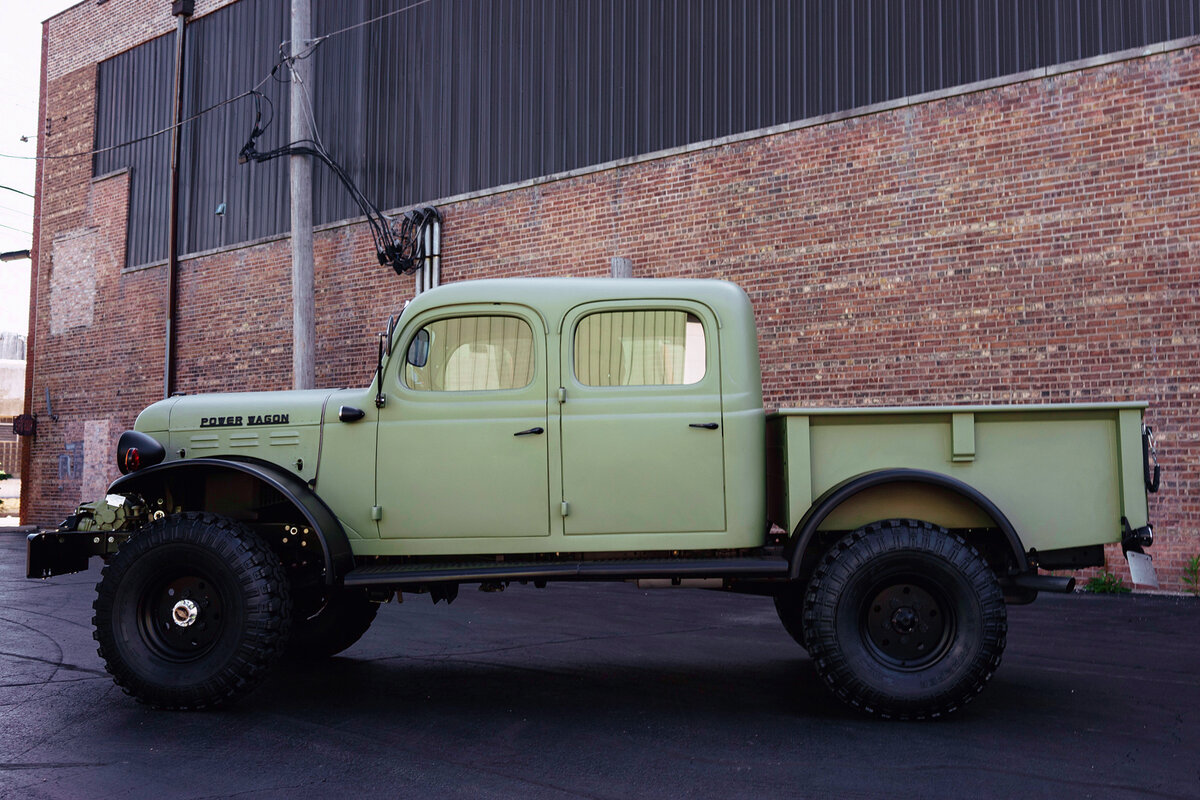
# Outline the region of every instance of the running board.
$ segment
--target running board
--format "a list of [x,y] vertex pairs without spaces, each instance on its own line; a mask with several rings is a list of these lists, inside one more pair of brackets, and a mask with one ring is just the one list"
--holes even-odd
[[782,558],[758,557],[725,559],[690,559],[545,561],[484,561],[453,563],[372,564],[357,568],[344,575],[344,586],[352,587],[449,582],[475,582],[541,580],[609,580],[663,578],[787,578],[788,562]]

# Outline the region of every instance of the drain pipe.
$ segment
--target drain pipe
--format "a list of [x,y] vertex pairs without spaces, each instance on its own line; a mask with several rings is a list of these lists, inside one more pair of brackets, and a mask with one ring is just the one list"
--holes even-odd
[[169,223],[168,241],[166,319],[165,327],[164,398],[173,395],[175,384],[175,315],[177,300],[179,188],[179,158],[181,146],[182,93],[186,40],[186,21],[194,12],[194,0],[176,0],[172,5],[172,13],[176,18],[176,36],[172,131],[170,160]]

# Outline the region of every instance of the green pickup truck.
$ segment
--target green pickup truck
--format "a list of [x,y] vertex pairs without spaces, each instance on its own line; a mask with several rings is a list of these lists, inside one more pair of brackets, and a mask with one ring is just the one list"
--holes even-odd
[[122,475],[104,498],[82,506],[57,529],[29,536],[28,576],[41,578],[85,569],[92,555],[106,561],[93,607],[98,651],[118,684],[139,700],[163,708],[192,709],[222,704],[254,688],[280,659],[320,658],[350,647],[369,628],[380,603],[407,592],[452,602],[463,584],[496,590],[515,582],[542,588],[550,581],[635,581],[644,586],[690,586],[771,596],[786,630],[804,647],[831,690],[852,706],[881,717],[922,718],[951,713],[978,694],[999,664],[1006,640],[1006,603],[1030,602],[1040,591],[1072,591],[1074,579],[1042,573],[1104,564],[1103,544],[1117,542],[1136,555],[1153,540],[1146,500],[1158,481],[1142,403],[764,410],[754,316],[747,294],[731,283],[707,280],[511,279],[456,283],[418,295],[380,338],[378,371],[368,388],[175,396],[147,407],[116,445]]

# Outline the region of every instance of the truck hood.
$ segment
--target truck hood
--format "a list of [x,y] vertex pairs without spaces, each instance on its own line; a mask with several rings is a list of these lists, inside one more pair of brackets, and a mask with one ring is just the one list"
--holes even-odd
[[205,429],[253,428],[276,425],[297,426],[319,425],[323,406],[326,400],[335,390],[331,389],[264,392],[220,393],[173,397],[153,404],[140,413],[134,428],[149,433],[167,431],[189,431]]

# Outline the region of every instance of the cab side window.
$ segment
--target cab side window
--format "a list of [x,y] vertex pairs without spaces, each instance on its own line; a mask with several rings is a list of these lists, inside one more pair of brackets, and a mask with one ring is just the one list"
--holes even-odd
[[574,345],[574,369],[576,378],[584,385],[600,387],[695,384],[704,377],[706,369],[706,342],[703,324],[696,315],[682,310],[643,310],[600,312],[583,317],[576,327]]
[[412,390],[454,392],[519,389],[530,385],[534,375],[533,333],[528,323],[515,316],[462,316],[434,321],[421,329],[410,342],[402,375],[405,385]]

